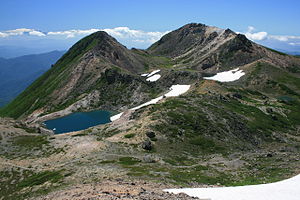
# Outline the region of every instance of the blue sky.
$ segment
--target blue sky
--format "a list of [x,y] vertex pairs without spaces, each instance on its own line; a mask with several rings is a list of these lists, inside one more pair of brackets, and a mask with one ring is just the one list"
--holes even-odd
[[[257,42],[276,48],[282,48],[288,50],[300,50],[300,0],[238,0],[180,0],[182,1],[174,0],[147,0],[109,0],[105,1],[99,0],[14,0],[1,0],[0,5],[0,45],[45,46],[49,45],[49,48],[67,48],[77,40],[93,31],[88,31],[73,35],[62,34],[63,31],[76,30],[89,30],[93,29],[100,30],[106,29],[111,31],[118,27],[127,27],[129,31],[134,30],[144,32],[137,38],[121,35],[115,32],[113,36],[129,47],[136,46],[140,48],[145,48],[162,35],[168,31],[176,29],[185,24],[193,22],[202,23],[223,28],[229,28],[237,32],[248,33],[247,37]],[[19,29],[26,28],[21,34],[8,34],[12,30]],[[158,34],[151,38],[150,32],[154,32]],[[49,31],[57,34],[48,35]],[[38,34],[38,32],[45,33],[45,35]],[[120,31],[124,33],[124,29]]]

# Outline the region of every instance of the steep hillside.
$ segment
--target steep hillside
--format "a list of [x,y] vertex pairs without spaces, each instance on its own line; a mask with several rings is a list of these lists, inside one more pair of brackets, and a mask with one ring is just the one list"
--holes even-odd
[[[67,109],[71,112],[79,110],[104,109],[121,111],[140,104],[165,91],[173,84],[191,84],[198,80],[201,76],[239,67],[262,60],[280,68],[298,74],[299,59],[258,45],[250,41],[243,35],[237,34],[228,29],[224,30],[215,27],[211,27],[201,24],[188,24],[164,36],[146,51],[135,49],[129,50],[106,33],[100,31],[80,40],[46,73],[37,80],[10,104],[1,111],[2,115],[16,118],[27,117],[32,122],[39,116],[57,111]],[[139,74],[152,69],[163,69],[161,78],[157,84],[146,81]]]
[[261,46],[247,39],[244,35],[235,33],[229,29],[224,30],[216,27],[207,26],[203,24],[192,23],[184,26],[163,36],[159,41],[150,46],[147,50],[151,54],[170,57],[176,65],[174,67],[178,69],[190,69],[207,72],[216,72],[231,68],[245,65],[263,58],[267,59],[281,67],[291,66],[299,63],[299,61],[293,57]]
[[[114,109],[115,105],[125,105],[138,103],[152,95],[159,92],[159,87],[155,87],[136,74],[158,65],[168,64],[168,59],[155,58],[142,51],[136,50],[128,50],[105,32],[97,32],[81,40],[74,45],[53,67],[37,80],[10,104],[0,112],[6,115],[17,118],[28,115],[35,111],[39,114],[43,114],[63,109],[78,101],[87,102],[83,105],[80,105],[73,110],[84,109],[85,107],[92,108],[105,108]],[[129,90],[127,94],[124,94],[124,89]]]

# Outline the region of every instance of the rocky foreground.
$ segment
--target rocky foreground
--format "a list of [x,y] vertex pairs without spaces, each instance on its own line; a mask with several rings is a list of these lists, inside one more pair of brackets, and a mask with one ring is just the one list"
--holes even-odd
[[91,185],[87,184],[78,185],[67,190],[65,190],[54,192],[46,196],[38,198],[38,200],[51,200],[49,199],[64,200],[70,199],[75,200],[104,200],[125,199],[123,200],[136,199],[154,200],[165,199],[180,199],[185,200],[196,199],[200,199],[195,197],[191,197],[183,193],[178,194],[174,194],[162,191],[163,188],[172,187],[172,186],[160,183],[154,183],[143,181],[127,181],[120,179],[116,180],[104,180],[103,182]]

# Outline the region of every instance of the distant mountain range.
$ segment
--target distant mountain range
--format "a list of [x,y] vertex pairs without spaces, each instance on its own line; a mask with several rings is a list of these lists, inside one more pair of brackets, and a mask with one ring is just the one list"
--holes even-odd
[[275,50],[286,53],[286,54],[300,56],[300,51],[289,51],[281,49],[275,49]]
[[6,104],[20,93],[37,78],[50,68],[52,64],[54,64],[64,53],[64,51],[53,51],[48,53],[27,55],[19,57],[8,59],[0,58],[0,107]]

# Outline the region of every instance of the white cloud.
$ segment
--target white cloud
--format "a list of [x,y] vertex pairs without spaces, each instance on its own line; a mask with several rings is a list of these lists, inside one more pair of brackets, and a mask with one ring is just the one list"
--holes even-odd
[[160,32],[148,32],[140,30],[137,30],[131,29],[127,27],[115,27],[117,28],[105,29],[98,29],[76,30],[59,31],[53,32],[48,32],[47,35],[58,36],[63,36],[66,38],[82,37],[98,31],[104,31],[106,32],[113,37],[114,37],[119,40],[123,43],[129,44],[129,46],[133,46],[137,45],[139,47],[145,47],[157,41],[164,35],[170,31]]
[[248,31],[246,32],[254,32],[252,31],[257,30],[252,26],[248,26]]
[[0,33],[0,37],[4,37],[15,36],[27,34],[34,36],[46,36],[46,34],[44,34],[44,33],[33,29],[23,28],[18,28],[20,29],[9,30],[1,32]]
[[0,38],[10,37],[13,36],[17,36],[28,35],[34,37],[45,37],[45,38],[49,37],[57,39],[63,39],[80,38],[98,31],[105,31],[110,35],[121,41],[122,43],[129,44],[129,46],[133,46],[137,45],[139,47],[145,47],[155,42],[161,38],[165,34],[170,31],[160,32],[148,32],[140,30],[136,30],[125,27],[115,27],[117,28],[103,29],[94,28],[92,29],[76,29],[60,31],[54,31],[44,32],[33,29],[23,28],[16,29],[12,30],[0,31]]
[[266,32],[255,32],[256,28],[255,28],[252,26],[248,26],[248,27],[247,31],[243,33],[249,39],[260,43],[269,46],[267,45],[271,45],[273,48],[284,49],[290,49],[289,47],[296,47],[300,46],[300,36],[288,35],[273,35],[269,34]]
[[72,38],[77,36],[86,35],[99,31],[101,30],[99,29],[89,29],[85,30],[70,30],[64,31],[48,32],[47,35],[66,36],[64,37],[68,38]]
[[289,45],[296,46],[300,46],[300,42],[292,42],[288,43]]
[[29,35],[38,36],[46,36],[46,34],[42,32],[34,30],[33,30],[29,32]]
[[0,38],[13,37],[17,37],[15,36],[21,37],[24,35],[31,37],[43,37],[46,39],[59,39],[57,40],[66,39],[74,39],[70,41],[78,40],[83,37],[98,31],[104,31],[121,42],[123,44],[130,47],[145,48],[157,41],[165,34],[170,31],[160,32],[158,31],[154,32],[150,32],[139,30],[131,29],[128,27],[117,27],[115,28],[111,28],[101,29],[97,28],[87,29],[75,29],[58,31],[54,31],[44,32],[33,29],[24,28],[20,28],[12,30],[0,31]]
[[8,34],[4,32],[0,32],[0,37],[5,37],[10,36]]
[[146,32],[141,30],[137,30],[131,29],[127,27],[115,27],[117,28],[107,29],[97,29],[77,30],[58,31],[54,32],[48,32],[47,35],[51,35],[64,36],[67,38],[72,38],[77,36],[81,36],[88,35],[95,32],[100,31],[104,31],[108,33],[110,35],[119,39],[130,39],[135,42],[151,42],[159,40],[163,35],[169,32],[170,31],[162,32]]
[[106,32],[112,36],[117,38],[120,39],[129,39],[133,41],[133,42],[144,43],[151,43],[155,42],[160,39],[163,35],[167,34],[170,31],[160,32],[148,32],[140,30],[134,30],[127,27],[115,27],[117,28],[109,29],[101,29]]
[[248,39],[258,41],[263,40],[267,38],[268,34],[267,32],[258,32],[254,33],[254,32],[256,29],[252,26],[248,26],[248,28],[247,32],[244,33]]
[[295,40],[299,39],[300,41],[300,36],[288,36],[276,35],[273,35],[269,36],[269,38],[274,39],[280,41],[284,41]]
[[255,40],[258,41],[263,40],[267,38],[268,34],[267,32],[259,32],[255,33],[245,33],[246,37],[251,40]]

